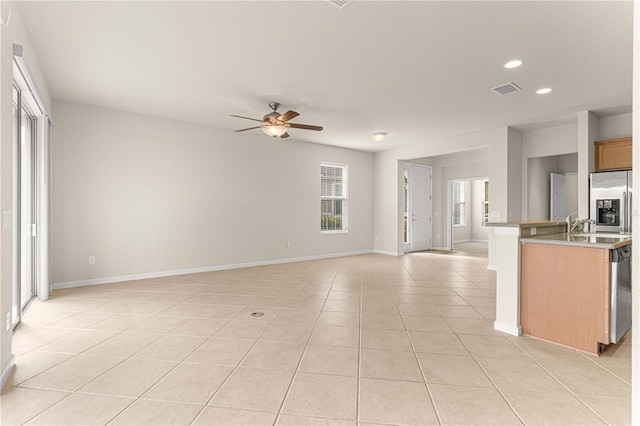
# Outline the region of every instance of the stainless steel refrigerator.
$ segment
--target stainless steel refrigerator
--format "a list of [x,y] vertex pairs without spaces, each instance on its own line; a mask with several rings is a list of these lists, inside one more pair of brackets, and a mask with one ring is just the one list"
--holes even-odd
[[614,232],[618,233],[631,232],[632,192],[632,171],[616,171],[614,172],[606,172],[592,173],[590,177],[590,219],[596,221],[589,230],[599,232]]

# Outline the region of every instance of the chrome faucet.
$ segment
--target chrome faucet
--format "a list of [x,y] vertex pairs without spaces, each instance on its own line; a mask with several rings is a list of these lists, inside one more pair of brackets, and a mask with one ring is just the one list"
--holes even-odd
[[576,215],[578,214],[578,210],[574,212],[569,214],[565,219],[565,221],[567,225],[567,233],[568,233],[572,232],[572,225],[571,216]]
[[577,216],[573,221],[570,217],[579,212],[573,212],[567,216],[565,220],[567,224],[567,232],[570,233],[579,232],[583,232],[584,224],[595,224],[595,221],[590,219],[579,219]]

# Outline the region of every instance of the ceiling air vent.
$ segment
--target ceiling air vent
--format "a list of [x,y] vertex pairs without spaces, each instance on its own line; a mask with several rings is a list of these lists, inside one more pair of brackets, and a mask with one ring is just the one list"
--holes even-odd
[[339,9],[342,9],[348,5],[352,0],[324,0],[331,4],[335,7]]
[[510,83],[503,84],[492,88],[491,90],[500,95],[503,95],[522,90],[521,89],[521,88],[514,83],[512,82],[508,82]]

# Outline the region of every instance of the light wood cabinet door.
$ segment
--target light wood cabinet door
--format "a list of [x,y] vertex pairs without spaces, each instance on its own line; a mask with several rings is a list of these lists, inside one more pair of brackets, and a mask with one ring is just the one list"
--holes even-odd
[[590,248],[544,244],[528,244],[521,245],[521,263],[520,318],[523,334],[532,336],[596,354],[599,352],[599,343],[609,344],[610,306],[610,275],[609,250],[602,248]]
[[626,170],[632,170],[632,138],[627,138],[615,139],[595,142],[595,171],[598,172],[603,171]]

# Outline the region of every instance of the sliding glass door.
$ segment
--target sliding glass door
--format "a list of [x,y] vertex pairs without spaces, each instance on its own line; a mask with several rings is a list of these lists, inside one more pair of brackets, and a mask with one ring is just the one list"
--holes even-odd
[[15,160],[16,172],[14,176],[16,180],[14,201],[16,205],[14,227],[15,249],[14,278],[14,292],[13,321],[14,325],[19,322],[23,311],[35,293],[36,285],[36,197],[37,193],[36,188],[36,141],[37,121],[34,115],[22,101],[20,90],[14,86],[13,95],[14,143],[16,155]]

